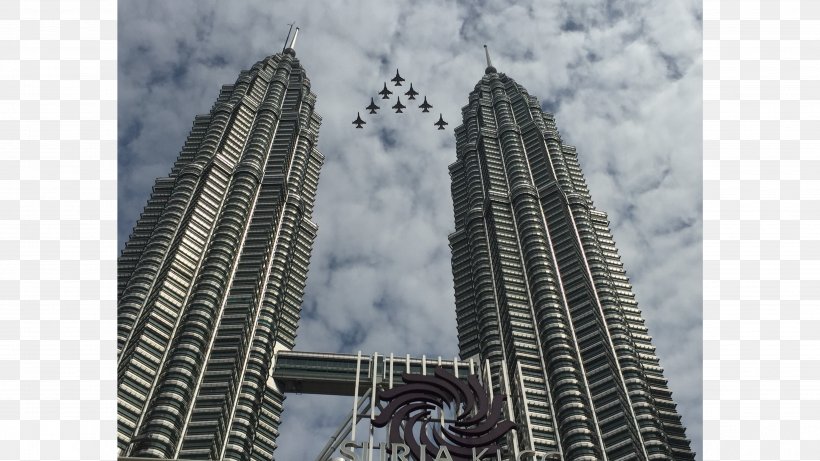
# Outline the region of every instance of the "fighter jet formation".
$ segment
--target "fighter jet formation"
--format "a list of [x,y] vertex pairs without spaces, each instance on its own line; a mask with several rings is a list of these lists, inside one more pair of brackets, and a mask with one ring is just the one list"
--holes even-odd
[[396,113],[404,113],[401,111],[407,107],[400,103],[400,99],[397,95],[397,102],[391,108],[396,110]]
[[368,113],[372,114],[376,114],[378,112],[376,112],[379,108],[380,107],[376,105],[372,97],[371,96],[371,101],[370,105],[369,105],[365,108],[371,112]]
[[[407,106],[401,103],[399,94],[397,95],[396,102],[390,108],[395,110],[395,113],[403,113]],[[377,93],[384,100],[389,99],[394,92],[387,88],[387,83],[384,81],[383,89]],[[407,96],[409,100],[416,100],[416,96],[421,94],[414,89],[412,81],[408,90],[402,94]],[[393,87],[401,86],[406,79],[400,76],[399,69],[396,69],[396,75],[390,81],[394,83]],[[372,96],[370,104],[364,108],[369,111],[369,114],[377,114],[380,108],[375,102]],[[432,106],[424,95],[422,104],[418,106],[423,113],[429,113]],[[438,130],[445,130],[444,126],[449,124],[443,118],[443,114],[440,113],[439,120],[432,125],[439,127]],[[359,111],[356,119],[352,122],[360,130],[366,122],[361,119]]]
[[391,81],[395,82],[395,86],[402,86],[401,83],[402,82],[406,80],[400,76],[398,68],[396,71],[396,75]]
[[405,91],[405,95],[409,96],[408,100],[414,100],[416,95],[418,95],[418,91],[417,93],[413,88],[412,82],[410,85],[410,89],[406,92]]
[[443,120],[443,117],[441,113],[440,116],[439,120],[435,123],[434,122],[434,126],[438,126],[438,130],[444,130],[444,126],[448,124],[448,123]]
[[362,125],[367,123],[360,118],[360,115],[357,111],[357,119],[352,122],[354,124],[355,124],[357,129],[362,129],[363,127]]
[[428,103],[427,100],[426,95],[423,102],[419,107],[423,109],[422,112],[429,112],[429,109],[433,107],[433,106]]
[[392,93],[387,87],[385,81],[383,90],[381,90],[378,94],[382,95],[382,99],[389,99],[389,95],[393,94]]

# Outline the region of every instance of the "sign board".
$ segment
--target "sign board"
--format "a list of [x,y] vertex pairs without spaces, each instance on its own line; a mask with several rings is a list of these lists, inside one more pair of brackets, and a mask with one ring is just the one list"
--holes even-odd
[[379,388],[376,395],[377,406],[380,410],[370,422],[373,427],[387,429],[387,443],[382,443],[378,447],[348,441],[341,449],[342,458],[349,460],[358,460],[356,449],[361,448],[361,453],[371,450],[379,449],[378,459],[388,459],[392,461],[471,461],[481,459],[498,459],[501,451],[499,444],[507,433],[515,428],[515,424],[503,416],[506,397],[503,393],[492,396],[476,375],[470,375],[465,379],[460,379],[443,367],[437,367],[432,375],[402,373],[403,384],[387,389]]

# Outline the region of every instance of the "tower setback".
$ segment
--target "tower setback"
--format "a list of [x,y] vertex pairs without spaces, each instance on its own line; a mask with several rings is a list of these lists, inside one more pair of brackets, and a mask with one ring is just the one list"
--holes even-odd
[[150,198],[118,262],[118,446],[120,456],[193,459],[269,460],[274,449],[283,397],[269,374],[275,351],[293,349],[312,245],[317,229],[311,217],[323,155],[315,148],[321,119],[314,109],[316,97],[310,90],[310,81],[291,48],[263,60],[241,73],[233,85],[224,86],[209,114],[195,117],[192,130],[168,177],[157,179]]
[[562,142],[552,115],[542,111],[538,102],[523,87],[492,66],[487,53],[487,71],[470,94],[468,104],[462,109],[463,123],[455,129],[458,160],[450,166],[456,232],[450,234],[460,354],[463,359],[474,358],[489,366],[499,393],[506,382],[518,431],[507,450],[557,452],[566,460],[694,459],[683,427],[612,238],[606,213],[595,208],[580,168],[575,148]]

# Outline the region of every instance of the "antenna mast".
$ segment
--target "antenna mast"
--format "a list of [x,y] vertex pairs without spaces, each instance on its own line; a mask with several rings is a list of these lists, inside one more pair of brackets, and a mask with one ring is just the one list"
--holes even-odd
[[285,44],[283,45],[282,52],[284,52],[287,46],[288,42],[290,38],[290,34],[292,30],[294,23],[289,23],[291,24],[287,24],[290,26],[287,37],[286,38]]
[[287,47],[290,49],[296,50],[295,49],[295,45],[299,30],[299,27],[296,27],[293,37],[289,46]]

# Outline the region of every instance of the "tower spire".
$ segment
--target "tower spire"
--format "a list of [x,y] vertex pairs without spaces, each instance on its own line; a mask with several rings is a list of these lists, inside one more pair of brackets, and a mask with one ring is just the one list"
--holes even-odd
[[299,30],[299,27],[296,27],[296,29],[294,32],[293,36],[290,40],[290,43],[284,51],[284,52],[293,56],[295,56],[295,45]]
[[484,47],[487,64],[487,68],[485,70],[485,74],[496,73],[497,71],[495,67],[492,64],[489,53],[487,45],[485,43]]
[[285,42],[282,49],[282,52],[284,52],[287,47],[288,43],[290,39],[290,35],[292,31],[294,23],[287,24],[290,26],[289,29]]

